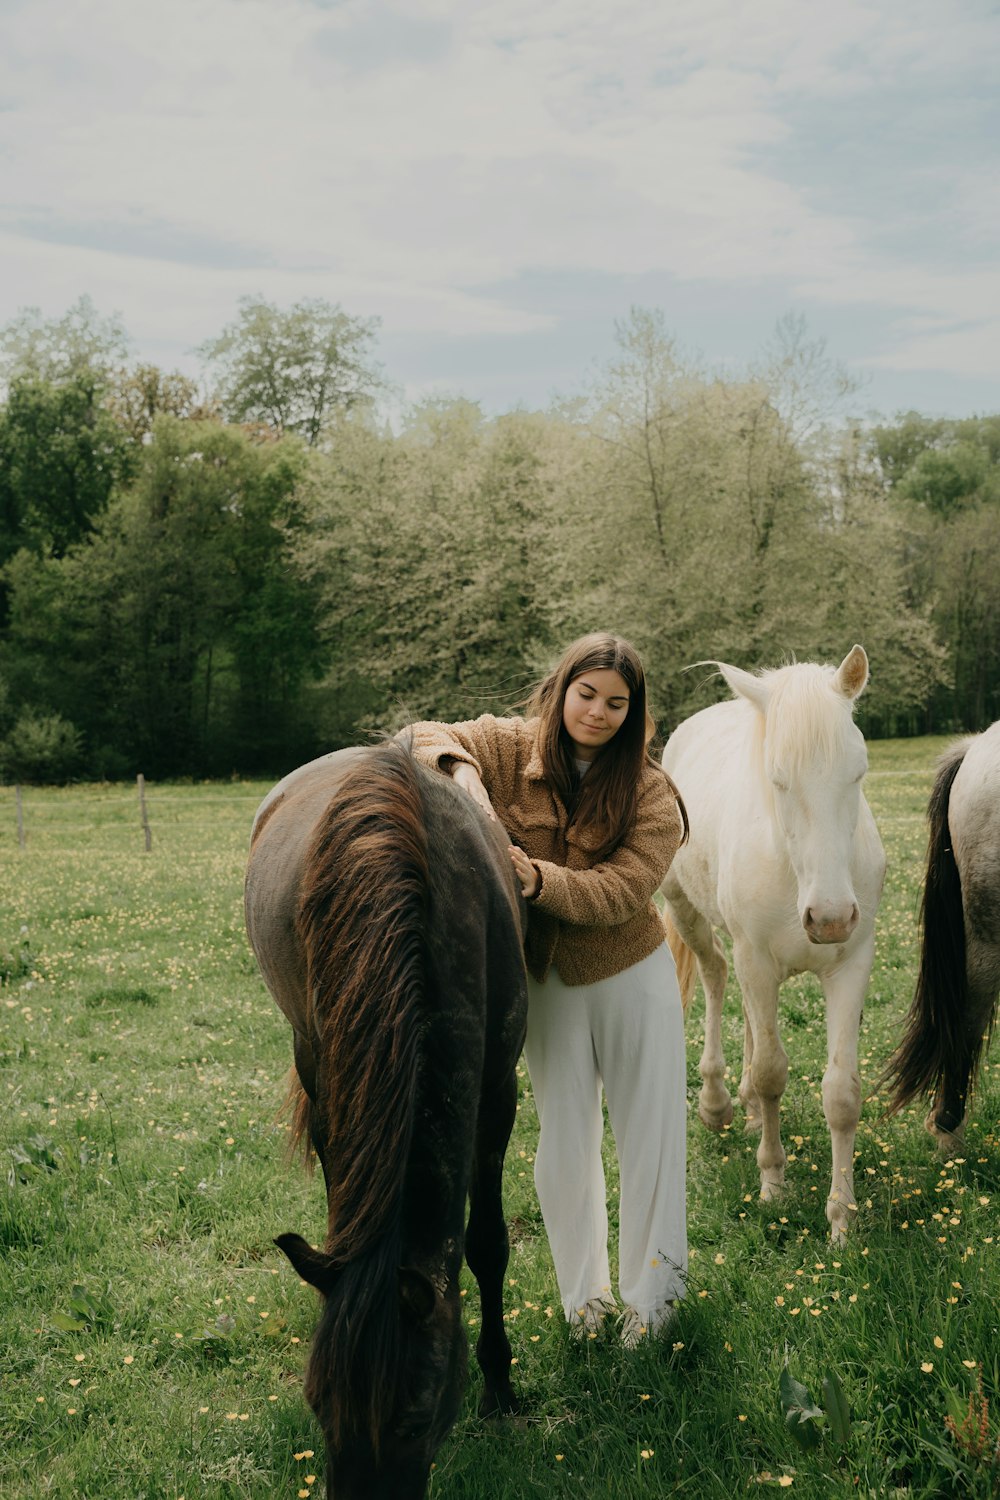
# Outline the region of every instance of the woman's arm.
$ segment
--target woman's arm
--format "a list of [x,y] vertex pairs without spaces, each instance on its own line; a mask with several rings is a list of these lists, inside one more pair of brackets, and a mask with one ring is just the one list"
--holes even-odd
[[484,715],[475,720],[453,723],[427,721],[415,723],[400,731],[398,738],[411,740],[416,758],[424,764],[453,774],[454,762],[471,765],[487,785],[499,775],[504,749],[514,744],[514,733],[521,720],[496,718],[492,715]]
[[542,882],[535,896],[538,906],[569,925],[612,926],[625,922],[643,910],[664,879],[682,838],[682,824],[677,802],[666,781],[651,781],[641,800],[635,828],[625,844],[619,847],[609,858],[587,870],[571,870],[541,859],[533,862]]
[[424,764],[450,774],[489,816],[494,816],[493,802],[499,807],[501,816],[513,793],[518,761],[518,741],[524,729],[524,721],[515,717],[506,718],[484,715],[475,720],[451,724],[428,721],[409,726],[399,737],[411,737],[416,758]]
[[470,762],[453,759],[443,765],[442,769],[447,769],[453,780],[466,791],[491,820],[496,821],[496,814],[486,788],[476,767]]

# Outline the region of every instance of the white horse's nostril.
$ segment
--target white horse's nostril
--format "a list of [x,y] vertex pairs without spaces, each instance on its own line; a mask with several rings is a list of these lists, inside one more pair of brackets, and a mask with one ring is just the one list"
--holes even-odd
[[812,943],[820,945],[844,943],[850,936],[859,922],[860,912],[857,903],[852,903],[849,914],[841,911],[829,916],[821,916],[812,907],[806,908],[802,918],[802,923],[807,935]]

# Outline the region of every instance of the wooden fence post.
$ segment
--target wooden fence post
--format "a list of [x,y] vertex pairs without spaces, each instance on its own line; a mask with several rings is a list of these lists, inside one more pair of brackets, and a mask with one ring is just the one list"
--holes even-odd
[[152,840],[150,825],[148,819],[145,798],[145,783],[143,774],[139,773],[137,779],[141,820],[145,842],[145,851],[150,853]]
[[24,827],[22,795],[20,784],[15,784],[15,790],[16,812],[18,836],[18,842],[21,849],[25,849],[26,841]]

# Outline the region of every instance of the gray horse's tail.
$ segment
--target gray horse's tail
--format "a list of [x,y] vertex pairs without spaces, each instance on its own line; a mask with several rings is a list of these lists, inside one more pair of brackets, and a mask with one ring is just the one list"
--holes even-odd
[[951,789],[971,742],[965,739],[949,749],[941,761],[928,803],[930,834],[921,910],[922,946],[914,998],[906,1018],[904,1034],[879,1081],[891,1089],[887,1110],[892,1115],[917,1096],[932,1092],[939,1111],[936,1123],[940,1130],[955,1131],[964,1117],[966,1094],[976,1071],[982,1048],[981,1028],[969,1028],[965,932],[961,878],[951,845],[948,817]]

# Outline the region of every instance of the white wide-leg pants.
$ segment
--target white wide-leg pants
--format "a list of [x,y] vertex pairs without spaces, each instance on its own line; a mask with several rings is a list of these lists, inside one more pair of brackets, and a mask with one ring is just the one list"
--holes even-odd
[[612,1301],[608,1253],[608,1220],[601,1148],[603,1132],[601,1093],[603,1084],[620,1166],[619,1289],[623,1303],[635,1309],[643,1323],[655,1331],[671,1301],[683,1297],[687,1260],[685,1173],[686,1165],[686,1076],[682,1008],[672,956],[666,943],[623,973],[592,985],[566,986],[553,970],[543,984],[530,978],[525,1055],[540,1123],[534,1177],[567,1320],[578,1321],[588,1301]]

